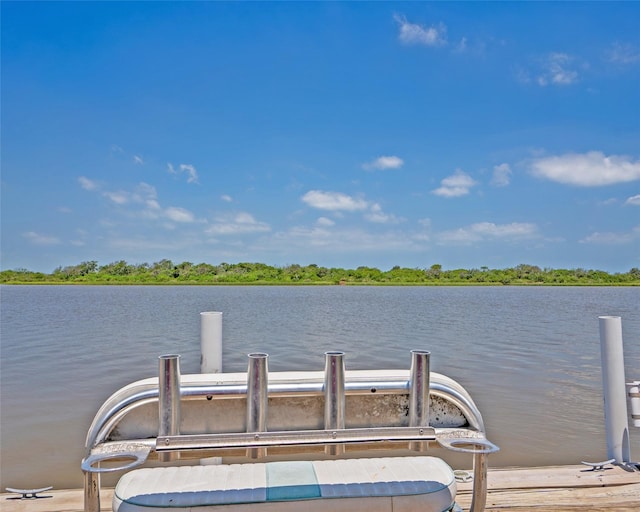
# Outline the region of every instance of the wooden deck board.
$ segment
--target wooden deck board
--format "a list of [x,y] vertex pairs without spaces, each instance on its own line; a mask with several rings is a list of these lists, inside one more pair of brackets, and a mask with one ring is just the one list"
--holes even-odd
[[[54,490],[45,492],[41,494],[43,497],[35,499],[14,499],[17,495],[5,493],[0,495],[0,512],[84,512],[83,501],[83,489],[71,489],[69,490]],[[113,489],[109,488],[101,488],[101,512],[111,512],[111,504],[113,493]]]
[[[617,467],[601,471],[585,471],[585,466],[556,466],[535,468],[507,468],[489,469],[487,511],[542,512],[627,512],[640,510],[640,472],[629,472]],[[52,490],[41,494],[47,498],[19,500],[14,494],[0,494],[0,512],[83,512],[83,493],[81,489],[72,490]],[[467,511],[471,500],[471,483],[460,483],[458,487],[458,503]],[[103,487],[101,503],[103,512],[110,512],[113,489]]]
[[[489,471],[488,486],[487,511],[542,512],[569,512],[578,510],[596,512],[628,512],[640,509],[640,472],[630,472],[618,467],[611,467],[602,471],[590,471],[584,465],[529,468],[498,468]],[[458,503],[467,510],[471,500],[471,483],[458,484]]]

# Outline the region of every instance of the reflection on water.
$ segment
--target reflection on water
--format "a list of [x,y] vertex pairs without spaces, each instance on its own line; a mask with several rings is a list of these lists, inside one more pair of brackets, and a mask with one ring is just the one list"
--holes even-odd
[[[345,350],[347,368],[409,368],[411,348],[431,350],[431,369],[457,379],[469,390],[483,414],[489,438],[502,448],[491,460],[492,465],[537,465],[606,459],[601,383],[598,315],[622,316],[627,381],[640,379],[640,288],[384,287],[197,287],[1,286],[1,487],[80,486],[82,479],[79,468],[86,432],[97,407],[116,389],[132,381],[156,375],[158,354],[180,353],[183,374],[199,371],[200,311],[223,311],[224,371],[246,371],[248,352],[261,351],[270,353],[269,370],[322,370],[325,350]],[[640,459],[640,428],[631,432],[632,456]]]

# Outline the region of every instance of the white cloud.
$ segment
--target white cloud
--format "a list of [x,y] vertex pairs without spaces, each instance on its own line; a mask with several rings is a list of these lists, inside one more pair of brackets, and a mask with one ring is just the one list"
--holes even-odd
[[[157,193],[155,187],[144,182],[140,182],[136,188],[135,194],[139,201],[143,201],[147,199],[154,199],[157,197]],[[143,196],[143,199],[140,199],[140,196]]]
[[508,163],[503,163],[494,167],[491,184],[498,187],[503,187],[509,185],[511,177],[512,172],[510,167]]
[[177,207],[168,207],[164,212],[165,216],[171,220],[175,222],[190,223],[194,221],[194,215],[189,211],[183,208]]
[[48,235],[45,235],[31,231],[22,234],[22,236],[34,245],[45,246],[57,245],[61,243],[60,240],[56,237]]
[[633,228],[630,232],[624,233],[602,232],[595,232],[580,241],[579,243],[605,245],[621,245],[630,243],[640,239],[640,225]]
[[445,231],[438,234],[438,241],[442,244],[455,243],[468,244],[482,241],[499,239],[503,240],[508,239],[526,239],[533,238],[538,236],[538,230],[536,225],[531,223],[514,223],[498,225],[487,222],[483,222],[473,224],[469,226],[449,231]]
[[78,177],[78,181],[83,189],[86,190],[90,191],[99,189],[98,188],[98,183],[87,178],[83,176]]
[[520,66],[515,68],[515,77],[518,82],[525,84],[536,83],[542,87],[553,85],[564,86],[576,83],[579,79],[579,70],[589,67],[587,62],[579,62],[575,57],[565,53],[559,52],[553,52],[539,59],[530,67],[533,69],[526,69]]
[[433,194],[444,197],[458,197],[466,195],[469,193],[471,188],[476,185],[476,182],[467,174],[461,170],[457,169],[454,174],[446,178],[441,181],[441,187],[438,188],[432,191]]
[[404,15],[395,14],[393,19],[399,24],[399,38],[402,43],[411,45],[413,44],[434,47],[443,46],[447,44],[446,26],[441,23],[436,26],[424,27],[418,24],[409,23]]
[[391,214],[387,214],[383,212],[381,207],[378,203],[371,205],[369,212],[364,215],[365,219],[369,220],[371,222],[382,224],[396,224],[402,222],[404,219],[399,218]]
[[542,69],[540,73],[537,77],[537,83],[543,87],[550,84],[557,85],[570,85],[578,81],[579,77],[574,65],[575,58],[565,53],[555,52],[546,56],[542,61]]
[[233,201],[232,197],[226,194],[223,194],[220,198],[222,201],[229,202],[229,203]]
[[161,208],[157,200],[153,199],[148,199],[145,202],[145,204],[149,210],[160,210]]
[[312,228],[302,227],[292,227],[286,232],[277,233],[275,238],[281,242],[285,240],[287,245],[302,247],[326,247],[335,244],[337,238],[341,232],[334,232],[324,228],[323,226],[310,227]]
[[141,181],[136,187],[133,192],[123,191],[106,191],[102,193],[102,195],[118,205],[122,205],[130,203],[145,204],[152,209],[159,209],[159,205],[156,199],[157,195],[155,187]]
[[628,198],[625,202],[626,203],[623,204],[628,205],[640,206],[640,194]]
[[308,192],[301,198],[303,202],[314,208],[323,210],[334,211],[359,211],[366,210],[368,206],[367,202],[361,199],[356,199],[348,195],[337,192],[328,192],[317,190],[313,190]]
[[307,251],[312,250],[315,255],[320,250],[327,254],[348,253],[357,253],[361,251],[373,251],[377,253],[387,252],[409,251],[424,247],[422,243],[418,244],[415,240],[403,233],[393,230],[382,233],[374,233],[359,229],[327,229],[319,226],[307,227],[298,226],[283,232],[276,233],[271,242],[279,247],[284,246]]
[[224,215],[217,217],[214,222],[206,231],[209,234],[224,235],[228,235],[252,233],[267,232],[271,229],[269,225],[263,222],[257,221],[251,214],[244,212],[238,212],[240,213]]
[[464,36],[456,46],[454,50],[455,52],[459,53],[463,53],[468,50],[467,49],[467,38],[465,37]]
[[180,170],[187,173],[188,175],[187,182],[190,183],[198,183],[198,174],[194,166],[193,165],[181,164],[180,166]]
[[378,170],[397,169],[401,167],[405,163],[402,159],[396,156],[382,156],[372,161],[364,164],[361,166],[366,170]]
[[529,237],[537,233],[537,229],[535,224],[527,223],[514,223],[499,225],[487,222],[482,222],[471,225],[471,229],[475,232],[484,236],[488,236],[497,238],[514,237]]
[[[102,192],[102,195],[117,205],[121,206],[126,205],[143,205],[143,210],[131,210],[121,209],[120,212],[127,216],[141,218],[148,220],[168,219],[170,221],[176,223],[192,223],[196,221],[194,214],[188,210],[184,208],[173,206],[163,209],[160,204],[157,198],[157,192],[154,186],[141,182],[135,188],[133,192],[125,191],[108,191]],[[175,225],[166,223],[165,227],[173,229]],[[93,183],[88,183],[81,181],[86,186]]]
[[133,160],[135,164],[139,165],[143,165],[144,163],[144,161],[142,157],[138,155],[134,155]]
[[125,204],[129,202],[131,196],[127,192],[123,191],[118,191],[114,192],[105,192],[102,194],[113,202],[117,204]]
[[187,183],[198,183],[198,174],[196,169],[193,165],[189,164],[179,164],[179,170],[176,170],[172,163],[167,163],[168,172],[171,174],[187,173],[188,177],[187,178]]
[[593,186],[601,186],[628,182],[640,180],[640,160],[633,161],[629,156],[605,156],[602,152],[593,151],[582,154],[575,154],[571,153],[563,155],[540,158],[531,163],[531,173],[538,177],[565,184],[588,187]]
[[640,62],[640,49],[632,44],[616,42],[612,45],[608,55],[609,61],[618,64],[628,65]]
[[324,227],[330,227],[336,224],[335,223],[334,221],[326,217],[319,217],[316,221],[316,225]]

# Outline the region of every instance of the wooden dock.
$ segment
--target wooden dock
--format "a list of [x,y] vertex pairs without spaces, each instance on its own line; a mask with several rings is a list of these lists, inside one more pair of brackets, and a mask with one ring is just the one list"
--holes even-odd
[[[607,470],[593,471],[583,465],[530,468],[502,468],[489,470],[488,479],[488,493],[486,511],[540,512],[574,512],[578,510],[594,512],[628,512],[640,510],[640,472],[630,472],[618,467],[608,466]],[[471,484],[458,484],[458,503],[467,511],[471,498]]]
[[[640,510],[640,472],[629,472],[617,466],[598,471],[591,471],[583,465],[530,468],[505,468],[489,469],[487,511],[543,512],[628,512]],[[42,498],[32,499],[17,499],[15,494],[0,494],[0,512],[83,512],[83,492],[79,489],[69,490],[54,490],[41,493]],[[458,501],[465,511],[469,509],[471,497],[471,483],[458,483]],[[113,489],[103,488],[101,503],[103,512],[110,512]]]

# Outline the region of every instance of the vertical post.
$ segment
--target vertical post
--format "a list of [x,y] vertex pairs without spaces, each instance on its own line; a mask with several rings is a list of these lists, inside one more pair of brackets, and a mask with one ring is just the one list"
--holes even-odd
[[488,455],[484,453],[474,453],[473,458],[473,486],[472,499],[470,507],[470,512],[484,512],[486,504],[487,494],[488,459]]
[[[249,360],[247,378],[247,432],[266,432],[267,422],[268,394],[268,371],[267,364],[268,354],[264,353],[252,353],[248,355]],[[266,456],[266,448],[249,448],[247,451],[247,456],[253,458],[258,458]]]
[[[325,430],[341,429],[345,429],[345,375],[344,352],[338,351],[330,351],[325,353],[325,374],[324,387],[325,401],[324,422]],[[344,453],[344,445],[328,445],[325,449],[326,453],[332,455],[339,455]]]
[[[411,360],[409,390],[409,427],[429,427],[429,401],[430,379],[430,352],[423,350],[411,350]],[[421,442],[411,442],[409,446],[412,450],[421,451],[425,448],[425,444]]]
[[100,512],[100,473],[85,471],[84,474],[84,512]]
[[628,388],[628,395],[630,400],[631,416],[633,423],[634,427],[640,427],[640,381],[636,381],[627,383]]
[[[179,435],[181,418],[180,409],[180,376],[179,355],[163,355],[159,357],[159,436]],[[179,458],[179,453],[174,452],[159,453],[159,460],[166,462]]]
[[607,445],[607,458],[614,458],[617,463],[630,462],[630,445],[627,416],[626,392],[621,318],[617,316],[601,316],[599,318],[604,406],[605,422]]
[[222,312],[201,312],[201,359],[200,364],[201,366],[200,373],[222,373]]

